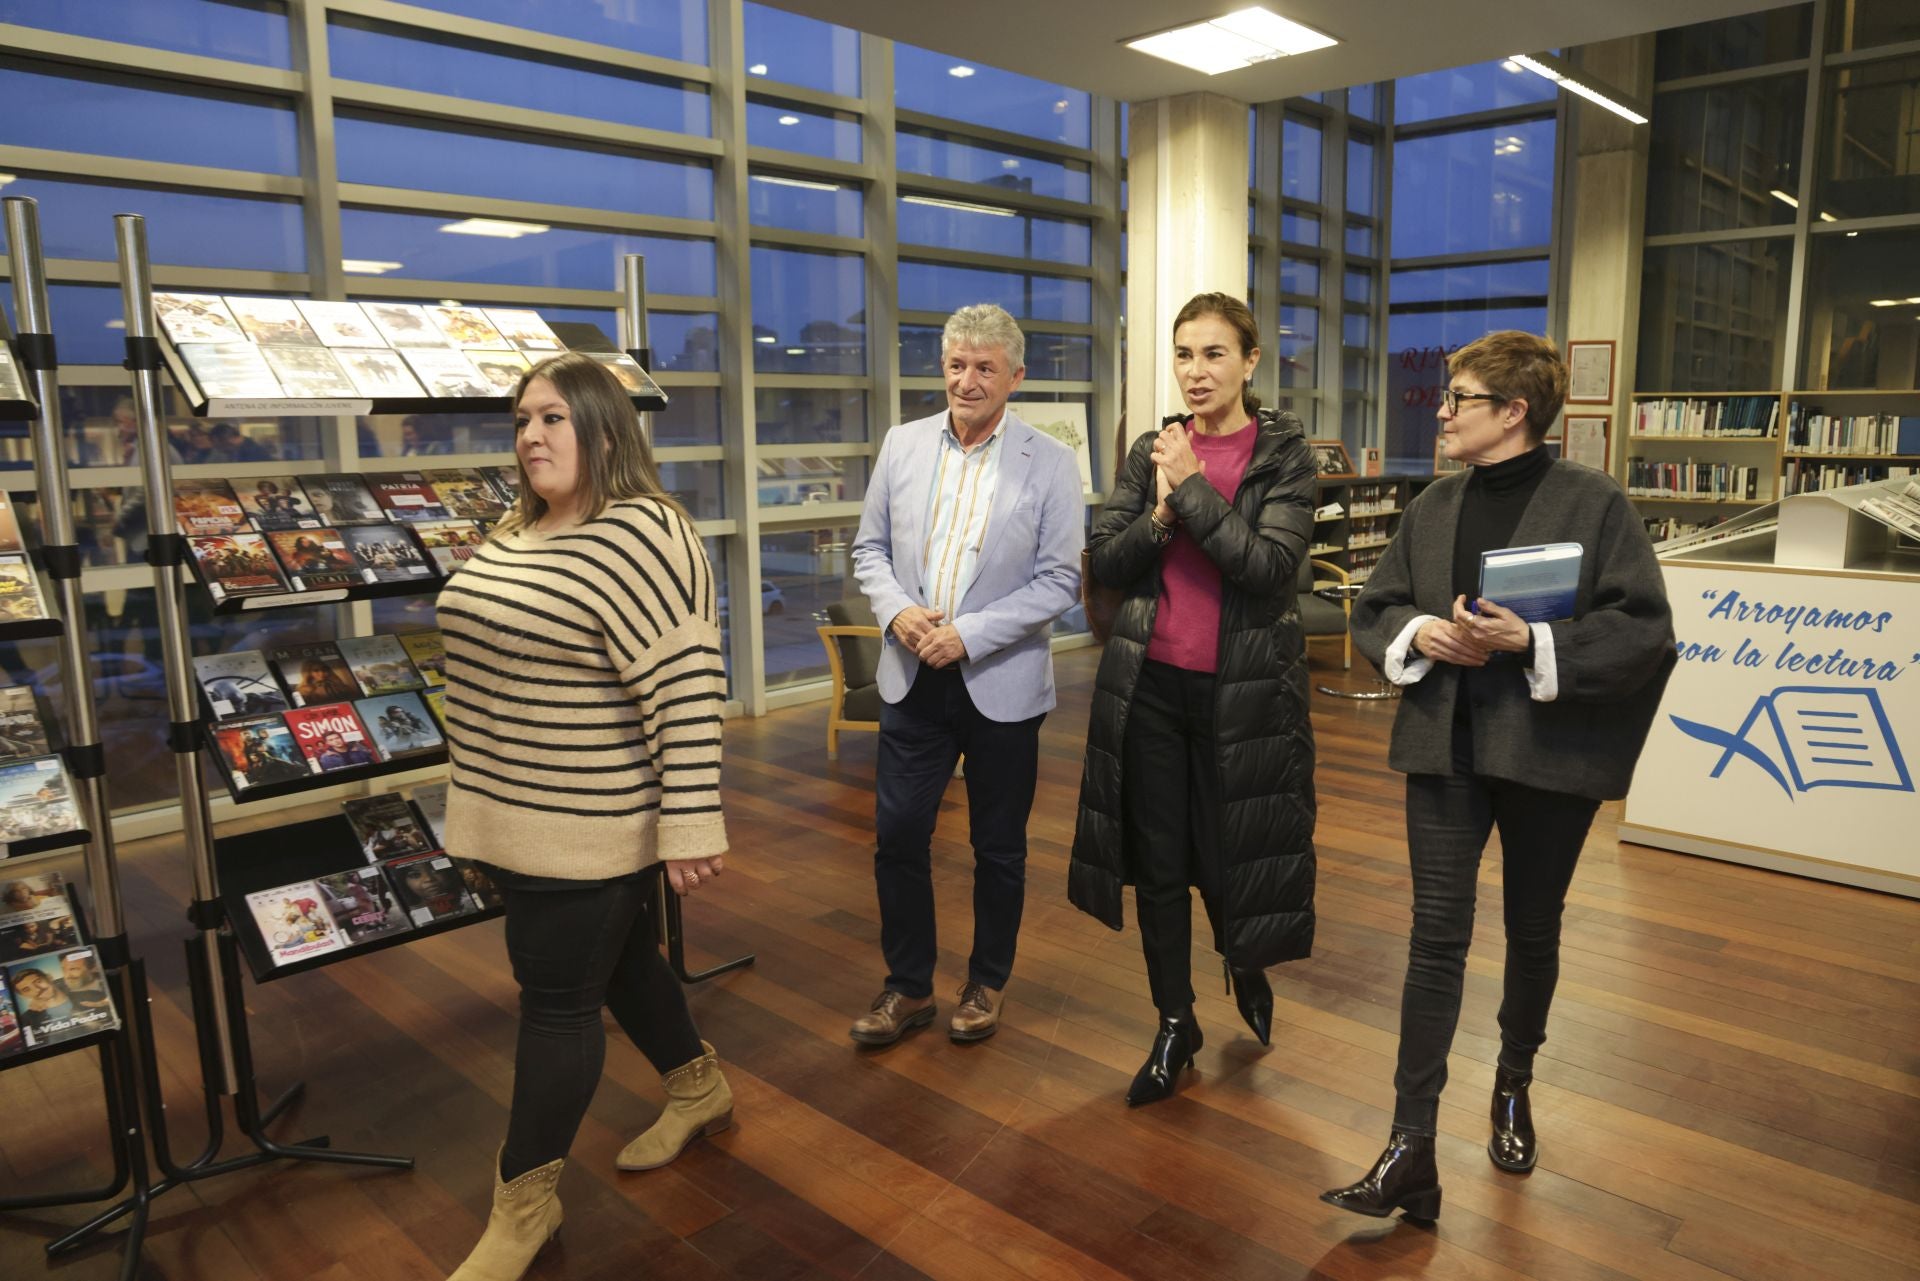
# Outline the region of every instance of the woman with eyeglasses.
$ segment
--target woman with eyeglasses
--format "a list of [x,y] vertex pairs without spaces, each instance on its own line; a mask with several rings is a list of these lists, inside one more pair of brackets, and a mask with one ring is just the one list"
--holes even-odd
[[[1385,1151],[1359,1182],[1322,1194],[1329,1204],[1378,1218],[1403,1208],[1416,1221],[1437,1218],[1442,1198],[1434,1149],[1439,1102],[1461,1004],[1482,851],[1496,825],[1501,837],[1506,953],[1488,1154],[1502,1171],[1526,1173],[1538,1158],[1528,1092],[1557,980],[1560,921],[1574,868],[1600,801],[1624,797],[1676,655],[1663,580],[1643,526],[1618,484],[1608,474],[1551,457],[1543,442],[1565,399],[1567,368],[1551,341],[1515,330],[1489,334],[1452,355],[1439,418],[1445,456],[1470,466],[1435,482],[1409,504],[1399,530],[1353,607],[1353,642],[1402,690],[1388,762],[1406,775],[1406,813],[1414,918],[1402,1002],[1392,1133]],[[1572,617],[1532,624],[1479,592],[1482,552],[1548,543],[1578,543],[1581,551]]]

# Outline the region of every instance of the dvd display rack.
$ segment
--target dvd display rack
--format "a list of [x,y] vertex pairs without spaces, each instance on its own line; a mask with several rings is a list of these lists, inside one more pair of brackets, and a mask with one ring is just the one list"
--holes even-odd
[[[129,1281],[139,1269],[148,1206],[154,1190],[148,1171],[140,1086],[151,1045],[141,1043],[146,991],[143,965],[129,947],[122,906],[81,590],[81,560],[70,502],[55,343],[35,200],[9,196],[2,203],[19,334],[12,334],[0,315],[0,419],[27,422],[36,466],[35,509],[40,538],[27,573],[8,578],[8,615],[0,624],[0,641],[55,639],[63,694],[60,718],[35,697],[51,755],[35,761],[38,786],[32,799],[41,816],[57,811],[71,817],[50,824],[72,828],[9,840],[0,849],[8,895],[1,909],[17,920],[12,949],[30,955],[7,966],[8,977],[25,980],[23,966],[36,970],[35,998],[22,995],[11,1045],[0,1035],[0,1072],[89,1049],[97,1049],[113,1173],[102,1187],[0,1198],[0,1213],[120,1200],[106,1211],[47,1244],[48,1255],[59,1256],[91,1240],[98,1229],[127,1216],[120,1275]],[[86,895],[58,874],[29,874],[17,865],[30,856],[83,845]],[[2,497],[8,539],[32,528]],[[29,589],[45,606],[41,618],[18,617]],[[14,1011],[0,1009],[0,1024],[13,1020]]]

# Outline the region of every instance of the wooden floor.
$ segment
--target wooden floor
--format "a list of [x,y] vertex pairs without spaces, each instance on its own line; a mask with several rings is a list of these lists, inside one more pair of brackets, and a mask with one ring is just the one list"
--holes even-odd
[[[616,1175],[613,1154],[652,1117],[663,1095],[640,1055],[619,1038],[563,1182],[568,1228],[531,1276],[557,1278],[1039,1278],[1476,1278],[1869,1281],[1920,1275],[1920,904],[1616,843],[1617,805],[1603,808],[1568,903],[1561,990],[1534,1094],[1544,1157],[1530,1178],[1497,1173],[1483,1153],[1500,978],[1500,860],[1488,859],[1461,1033],[1440,1123],[1445,1209],[1437,1230],[1347,1216],[1314,1200],[1374,1157],[1389,1128],[1395,1018],[1410,910],[1398,779],[1383,764],[1392,707],[1313,698],[1319,741],[1319,934],[1315,957],[1277,970],[1274,1045],[1263,1051],[1240,1026],[1210,956],[1195,955],[1207,1046],[1177,1099],[1130,1113],[1120,1098],[1149,1041],[1153,1019],[1134,932],[1112,933],[1067,906],[1063,887],[1094,655],[1062,657],[1062,707],[1045,725],[1025,930],[1003,1031],[964,1049],[929,1031],[881,1053],[856,1051],[844,1031],[881,979],[871,867],[873,737],[856,734],[827,762],[818,705],[728,727],[729,873],[687,915],[698,960],[756,951],[759,964],[693,992],[699,1026],[723,1054],[738,1104],[736,1128],[655,1174]],[[263,1075],[272,1086],[304,1078],[309,1095],[278,1132],[417,1156],[413,1174],[309,1166],[251,1171],[171,1193],[159,1204],[144,1275],[176,1281],[394,1281],[443,1278],[478,1234],[511,1078],[514,995],[494,923],[249,990]],[[88,1055],[0,1075],[0,1195],[99,1181],[97,1078]],[[157,977],[154,1009],[182,1156],[201,1146],[179,941],[185,868],[176,845],[152,842],[124,851],[133,935]],[[963,784],[954,783],[936,836],[943,1006],[962,977],[970,921]],[[87,1216],[65,1211],[0,1216],[0,1279],[40,1277],[47,1231]],[[98,1248],[51,1271],[72,1281],[115,1276],[115,1250]]]

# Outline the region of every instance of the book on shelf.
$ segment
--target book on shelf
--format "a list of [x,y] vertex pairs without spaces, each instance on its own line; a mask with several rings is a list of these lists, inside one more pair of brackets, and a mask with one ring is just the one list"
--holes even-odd
[[343,945],[340,930],[324,904],[322,892],[313,880],[304,880],[265,890],[251,892],[244,896],[254,922],[275,966],[282,966],[314,956],[341,950]]
[[74,832],[80,828],[77,806],[64,764],[58,755],[0,763],[0,845]]
[[173,503],[180,534],[191,536],[237,533],[250,530],[247,516],[230,483],[222,479],[199,478],[195,479],[175,479]]
[[312,591],[355,586],[368,581],[338,529],[323,526],[318,528],[272,531],[265,536],[286,573],[289,584],[297,591]]
[[327,347],[340,348],[381,347],[385,345],[381,334],[358,303],[351,302],[295,299],[295,305],[319,341]]
[[325,774],[376,763],[377,759],[368,741],[366,731],[351,703],[343,702],[292,708],[283,714],[286,725],[314,774]]
[[410,930],[412,926],[379,866],[368,866],[331,873],[314,878],[322,901],[347,947]]
[[436,847],[444,848],[445,843],[447,783],[443,781],[416,787],[411,794],[411,802],[416,812],[434,840]]
[[437,495],[449,518],[481,520],[498,520],[509,512],[508,504],[493,485],[475,469],[437,469],[421,473]]
[[386,515],[358,475],[334,474],[303,478],[301,483],[310,505],[323,525],[333,527],[355,524],[386,524]]
[[248,337],[236,321],[223,298],[215,295],[157,291],[152,294],[156,320],[169,339],[177,346],[190,343],[215,344],[245,343]]
[[32,401],[33,397],[27,387],[24,374],[7,343],[0,341],[0,401]]
[[1782,493],[1789,495],[1812,493],[1920,475],[1920,467],[1908,464],[1879,463],[1863,460],[1853,460],[1828,462],[1812,459],[1788,458],[1782,474]]
[[269,669],[262,651],[248,650],[224,654],[197,656],[192,659],[193,668],[214,720],[221,721],[243,716],[255,716],[286,711],[290,706],[285,694]]
[[386,348],[339,348],[334,352],[344,372],[361,395],[376,399],[387,398],[420,399],[428,395],[399,352]]
[[467,891],[461,874],[450,856],[443,852],[398,857],[382,865],[409,917],[416,926],[475,913],[482,910]]
[[438,628],[404,633],[398,637],[419,675],[428,686],[440,686],[445,684],[445,656],[443,635]]
[[294,299],[288,298],[225,296],[227,307],[249,340],[259,345],[286,344],[309,347],[318,347],[320,340],[304,318]]
[[566,350],[565,346],[536,311],[528,309],[486,308],[487,317],[502,336],[517,350],[541,355],[557,353]]
[[383,511],[384,518],[394,522],[411,524],[420,522],[450,519],[451,515],[435,488],[421,471],[369,473],[364,479]]
[[247,479],[234,486],[233,490],[239,505],[254,529],[264,531],[316,528],[324,524],[299,482],[291,474]]
[[0,761],[11,760],[47,755],[52,752],[46,728],[40,716],[34,692],[28,685],[0,686]]
[[354,798],[342,802],[342,808],[355,834],[366,863],[376,864],[390,858],[433,851],[441,848],[438,839],[422,825],[406,799],[394,792],[380,795]]
[[285,395],[302,398],[353,398],[359,394],[356,386],[349,378],[331,350],[321,346],[262,345],[261,354],[279,380]]
[[312,775],[281,713],[263,713],[217,722],[210,728],[214,747],[226,769],[233,790],[237,793],[275,784],[304,781]]
[[295,707],[335,703],[360,697],[362,693],[336,643],[325,641],[276,647],[265,652],[268,661]]
[[0,556],[0,623],[36,621],[46,619],[49,615],[36,575],[26,557],[18,554]]
[[485,398],[499,395],[463,351],[444,347],[409,347],[403,353],[410,368],[433,398]]
[[1647,436],[1769,438],[1778,434],[1780,400],[1777,395],[1738,395],[1712,398],[1683,397],[1640,401],[1635,406],[1634,434]]
[[[24,553],[25,546],[15,506],[4,490],[0,490],[0,554]],[[0,350],[6,345],[0,341]]]
[[1628,457],[1626,491],[1632,497],[1689,499],[1703,501],[1757,500],[1760,471],[1758,467],[1689,458],[1678,462],[1656,461],[1637,455]]
[[1791,406],[1786,446],[1789,452],[1821,454],[1920,456],[1920,415],[1880,414],[1830,415],[1807,403],[1796,402]]
[[526,357],[510,349],[491,350],[483,349],[470,349],[465,352],[475,368],[497,396],[512,397],[531,366]]
[[416,692],[366,697],[355,702],[354,707],[371,738],[374,749],[383,762],[441,751],[445,744],[435,720]]
[[485,536],[473,520],[441,520],[414,524],[411,529],[442,575],[451,575],[475,555],[484,544]]
[[285,593],[291,589],[287,578],[269,547],[265,537],[256,533],[243,533],[197,536],[187,539],[201,578],[216,602],[238,597]]
[[118,1020],[97,954],[91,947],[75,947],[59,953],[14,962],[6,965],[5,978],[12,995],[25,1050],[33,1050],[118,1027]]
[[372,636],[342,638],[335,643],[362,693],[369,696],[391,694],[423,688],[425,682],[416,671],[398,637],[388,634],[377,634]]

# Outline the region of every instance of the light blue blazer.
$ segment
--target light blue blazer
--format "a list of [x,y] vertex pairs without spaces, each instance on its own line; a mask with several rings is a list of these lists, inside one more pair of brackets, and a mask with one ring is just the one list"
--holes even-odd
[[[995,494],[975,577],[965,589],[954,625],[969,655],[959,665],[973,704],[987,718],[1004,723],[1028,719],[1050,711],[1056,703],[1049,639],[1053,620],[1077,603],[1086,512],[1076,458],[1070,448],[1026,424],[1007,408]],[[906,696],[920,667],[917,657],[893,636],[889,624],[904,608],[927,604],[922,563],[941,433],[947,429],[948,413],[893,427],[884,439],[866,495],[860,530],[851,550],[856,576],[886,634],[877,674],[884,700],[895,704]]]

